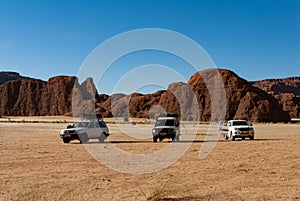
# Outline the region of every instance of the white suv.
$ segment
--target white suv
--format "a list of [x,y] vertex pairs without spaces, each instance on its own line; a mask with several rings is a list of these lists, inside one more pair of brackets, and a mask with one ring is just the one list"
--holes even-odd
[[60,136],[63,140],[64,143],[68,143],[73,140],[79,140],[81,144],[82,143],[86,143],[91,139],[97,139],[101,142],[104,142],[105,140],[109,135],[109,130],[106,124],[103,120],[99,121],[84,120],[82,121],[78,121],[73,124],[74,125],[70,125],[65,129],[60,131]]
[[249,138],[250,140],[254,140],[254,129],[251,123],[250,125],[246,120],[230,120],[227,122],[220,122],[220,128],[219,126],[220,134],[223,135],[225,140],[230,139],[234,141],[237,138],[241,138],[243,141],[245,138]]

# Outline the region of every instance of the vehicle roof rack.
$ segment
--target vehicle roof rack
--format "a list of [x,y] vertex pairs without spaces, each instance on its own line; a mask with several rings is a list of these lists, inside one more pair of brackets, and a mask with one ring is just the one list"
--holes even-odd
[[82,114],[82,118],[80,119],[84,120],[82,119],[90,120],[94,120],[101,121],[103,118],[101,114]]

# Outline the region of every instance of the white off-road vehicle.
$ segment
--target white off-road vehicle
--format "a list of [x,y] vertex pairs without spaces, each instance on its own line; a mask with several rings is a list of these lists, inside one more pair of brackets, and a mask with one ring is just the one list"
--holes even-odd
[[73,140],[79,140],[81,144],[82,143],[86,143],[91,139],[98,139],[100,143],[105,141],[105,140],[109,135],[109,130],[106,124],[103,120],[98,121],[94,120],[81,120],[83,121],[78,121],[73,124],[74,125],[70,125],[65,129],[60,131],[60,136],[63,140],[64,143],[68,143]]
[[226,122],[220,122],[219,129],[221,135],[223,135],[225,140],[230,139],[233,141],[237,138],[241,138],[243,141],[245,138],[249,138],[250,140],[254,140],[254,129],[251,123],[250,125],[246,120],[230,120]]
[[153,141],[153,142],[157,142],[158,138],[161,141],[166,138],[172,139],[172,141],[179,141],[180,131],[180,124],[179,119],[177,114],[171,113],[163,113],[161,114],[160,114],[156,121],[154,128],[152,129]]

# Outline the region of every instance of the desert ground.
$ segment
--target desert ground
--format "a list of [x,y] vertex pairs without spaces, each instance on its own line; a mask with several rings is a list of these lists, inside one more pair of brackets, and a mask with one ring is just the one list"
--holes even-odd
[[[30,118],[12,117],[1,119],[0,128],[0,200],[45,200],[49,201],[78,200],[163,200],[167,201],[180,200],[300,200],[300,124],[254,124],[256,135],[254,141],[248,140],[226,141],[220,137],[216,140],[209,140],[207,132],[209,124],[202,124],[198,125],[186,124],[191,129],[200,128],[197,132],[194,140],[178,142],[178,144],[190,143],[191,145],[181,158],[166,168],[154,172],[141,174],[135,173],[124,173],[110,168],[96,160],[79,141],[73,141],[69,144],[64,144],[59,136],[59,131],[69,125],[72,119],[65,117],[34,117]],[[113,121],[108,119],[108,125],[111,134],[107,140],[114,146],[127,153],[144,154],[155,152],[173,143],[166,141],[155,143],[151,142],[151,130],[147,130],[150,122],[144,119],[135,126],[145,130],[145,139],[136,139],[123,133]],[[199,149],[207,143],[214,143],[216,147],[205,157],[199,160]],[[93,146],[108,146],[109,142],[101,144],[92,140],[89,144]]]

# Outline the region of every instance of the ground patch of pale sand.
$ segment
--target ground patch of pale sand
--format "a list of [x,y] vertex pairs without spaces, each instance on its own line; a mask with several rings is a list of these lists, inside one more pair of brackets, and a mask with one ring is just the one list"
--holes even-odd
[[[188,150],[180,159],[170,166],[160,171],[146,174],[127,174],[112,170],[101,164],[88,154],[84,146],[75,141],[69,144],[63,144],[58,132],[69,124],[67,123],[0,123],[0,200],[111,200],[143,200],[159,198],[163,200],[300,200],[300,124],[255,124],[256,140],[237,141],[233,142],[224,140],[220,138],[212,152],[205,158],[201,160],[198,158],[199,150],[204,144],[207,124],[202,125],[196,139]],[[112,135],[108,138],[119,148],[129,153],[151,153],[169,145],[167,141],[152,144],[151,139],[139,140],[123,135],[114,124],[109,124]],[[143,128],[147,125],[135,125]],[[144,135],[151,137],[151,132]],[[193,127],[191,124],[186,127]]]

